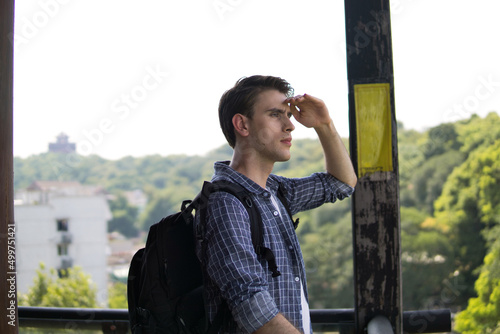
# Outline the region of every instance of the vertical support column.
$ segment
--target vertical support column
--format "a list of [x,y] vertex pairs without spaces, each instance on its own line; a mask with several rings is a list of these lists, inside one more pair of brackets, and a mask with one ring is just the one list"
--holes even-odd
[[395,118],[393,72],[390,17],[389,0],[345,0],[347,66],[349,93],[350,148],[354,166],[358,176],[358,182],[353,198],[353,238],[355,294],[355,333],[364,333],[369,321],[377,315],[383,315],[389,320],[396,334],[402,333],[402,303],[400,247],[399,186],[397,148],[397,123]]
[[18,319],[16,290],[15,245],[15,235],[13,211],[13,40],[14,18],[14,0],[1,0],[0,5],[0,333],[7,334],[18,333]]

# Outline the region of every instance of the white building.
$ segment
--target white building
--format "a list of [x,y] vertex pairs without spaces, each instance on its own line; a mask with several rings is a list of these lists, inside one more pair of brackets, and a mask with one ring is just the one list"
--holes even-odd
[[107,306],[107,254],[108,250],[107,223],[112,217],[104,192],[100,187],[84,186],[77,182],[37,181],[27,188],[16,193],[15,198],[14,214],[16,225],[16,250],[18,291],[25,294],[31,286],[40,262],[44,263],[47,268],[53,268],[57,270],[78,266],[86,273],[90,275],[97,288],[97,302],[103,306]]

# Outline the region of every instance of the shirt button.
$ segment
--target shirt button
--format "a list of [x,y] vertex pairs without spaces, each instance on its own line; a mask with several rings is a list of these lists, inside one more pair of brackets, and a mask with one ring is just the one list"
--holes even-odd
[[299,282],[300,278],[299,277],[295,277],[295,281],[298,282]]
[[279,215],[278,211],[274,211],[273,214],[274,216],[278,216]]
[[292,247],[291,245],[287,247],[291,250],[293,250],[293,246]]

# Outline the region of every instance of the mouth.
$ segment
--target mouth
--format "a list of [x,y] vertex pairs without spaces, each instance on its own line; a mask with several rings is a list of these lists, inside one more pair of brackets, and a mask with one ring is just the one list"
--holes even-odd
[[292,147],[292,138],[286,138],[282,140],[281,139],[281,143],[282,143],[290,147],[291,145]]

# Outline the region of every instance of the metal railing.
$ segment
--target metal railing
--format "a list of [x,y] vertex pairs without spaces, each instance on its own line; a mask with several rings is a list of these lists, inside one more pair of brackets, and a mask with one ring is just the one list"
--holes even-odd
[[[104,309],[40,307],[21,307],[19,309],[19,323],[21,327],[74,329],[75,330],[98,330],[104,333],[130,333],[129,328],[128,313],[127,309]],[[405,333],[443,333],[451,331],[451,311],[447,309],[439,309],[437,310],[413,311],[403,312],[403,329]],[[337,331],[341,333],[353,333],[354,327],[354,309],[312,309],[311,314],[311,320],[314,330],[321,332]],[[377,326],[381,324],[377,321],[371,326]],[[372,333],[381,333],[379,330]]]

